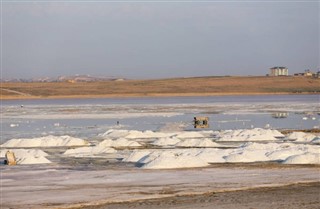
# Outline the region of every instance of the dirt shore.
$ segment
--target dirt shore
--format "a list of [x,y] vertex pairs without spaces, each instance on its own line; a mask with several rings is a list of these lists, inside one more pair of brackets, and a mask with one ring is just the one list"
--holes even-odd
[[68,82],[28,83],[1,83],[0,92],[0,97],[2,100],[7,99],[30,99],[80,98],[103,98],[126,97],[162,97],[185,96],[213,96],[236,95],[253,95],[288,94],[320,94],[320,79],[304,77],[295,77],[291,76],[285,77],[269,77],[265,76],[255,77],[251,76],[243,77],[227,76],[225,77],[209,77],[187,78],[162,79],[154,80],[135,80],[115,81],[93,82],[86,82],[72,83]]
[[165,208],[176,209],[195,209],[199,208],[208,209],[265,209],[315,209],[320,207],[320,182],[315,183],[301,184],[295,184],[287,186],[277,187],[266,187],[228,192],[215,193],[211,193],[200,195],[184,196],[155,199],[146,200],[142,201],[128,202],[95,206],[81,207],[81,209],[138,209],[161,209]]

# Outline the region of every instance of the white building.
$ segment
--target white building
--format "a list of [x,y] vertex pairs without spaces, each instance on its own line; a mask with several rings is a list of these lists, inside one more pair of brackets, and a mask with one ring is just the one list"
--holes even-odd
[[286,76],[290,75],[288,73],[288,68],[284,67],[272,67],[274,68],[270,68],[270,74],[268,75],[273,76]]

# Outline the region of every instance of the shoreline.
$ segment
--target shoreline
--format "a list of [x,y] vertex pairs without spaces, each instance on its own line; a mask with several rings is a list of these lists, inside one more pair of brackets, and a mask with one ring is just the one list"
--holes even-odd
[[47,100],[54,99],[84,99],[115,98],[149,98],[156,97],[154,98],[175,97],[198,97],[213,96],[211,97],[218,96],[253,96],[276,95],[319,95],[320,97],[320,93],[313,93],[307,92],[297,93],[279,92],[275,93],[263,92],[264,93],[258,92],[254,92],[246,93],[236,92],[234,93],[151,93],[143,94],[137,93],[133,94],[127,93],[129,94],[119,94],[91,95],[67,95],[45,96],[3,96],[5,95],[0,96],[0,101],[11,100],[44,100],[49,99]]

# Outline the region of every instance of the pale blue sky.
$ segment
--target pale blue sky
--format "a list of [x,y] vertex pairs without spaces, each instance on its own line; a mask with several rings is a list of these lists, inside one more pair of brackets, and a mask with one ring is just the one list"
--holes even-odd
[[309,69],[316,71],[319,67],[319,1],[192,1],[185,2],[181,1],[171,2],[131,1],[22,1],[2,1],[2,72],[3,78],[29,78],[34,77],[82,74],[125,77],[130,78],[157,78],[224,75],[264,75],[269,72],[269,68],[275,66],[287,66],[291,74]]

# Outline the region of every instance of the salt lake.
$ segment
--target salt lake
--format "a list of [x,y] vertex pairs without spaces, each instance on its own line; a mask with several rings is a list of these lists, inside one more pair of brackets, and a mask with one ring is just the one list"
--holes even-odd
[[146,130],[157,131],[162,130],[195,130],[192,122],[194,116],[209,116],[209,127],[205,130],[216,130],[262,128],[285,129],[306,129],[319,128],[320,120],[320,95],[265,95],[263,96],[222,96],[200,97],[161,97],[127,98],[70,99],[49,99],[27,100],[9,100],[1,101],[1,128],[2,143],[12,138],[35,137],[49,135],[70,135],[87,139],[91,138],[109,129]]

